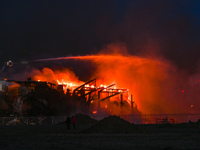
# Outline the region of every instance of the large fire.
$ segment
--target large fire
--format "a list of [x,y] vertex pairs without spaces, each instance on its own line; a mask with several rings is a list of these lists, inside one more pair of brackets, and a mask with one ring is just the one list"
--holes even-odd
[[[97,87],[102,87],[103,85],[107,85],[115,84],[116,88],[124,88],[129,90],[129,95],[126,100],[130,102],[130,94],[132,94],[133,101],[135,102],[134,105],[143,113],[149,114],[164,113],[182,113],[189,112],[191,108],[193,109],[196,107],[190,107],[191,103],[189,99],[190,94],[187,95],[187,91],[182,89],[183,88],[187,89],[188,84],[181,74],[177,70],[170,62],[163,59],[155,58],[145,58],[128,55],[122,55],[117,54],[113,55],[92,55],[88,56],[66,57],[56,58],[56,60],[61,59],[76,59],[80,61],[84,61],[86,60],[92,63],[96,64],[97,68],[90,78],[97,78]],[[65,70],[53,70],[45,67],[42,71],[38,71],[35,73],[34,80],[47,81],[52,83],[65,85],[66,89],[79,86],[85,82],[79,80],[74,73],[66,68]],[[106,108],[108,108],[110,103],[105,101],[101,104]],[[51,59],[37,60],[40,61],[53,60],[52,57]],[[199,99],[199,96],[194,97]],[[191,105],[195,106],[194,104]]]
[[56,84],[60,85],[64,85],[64,87],[65,93],[68,88],[71,89],[80,85],[84,83],[84,82],[78,80],[78,76],[77,78],[74,73],[66,68],[65,70],[59,70],[53,71],[52,69],[48,68],[43,68],[43,70],[41,71],[38,70],[34,71],[34,75],[33,79],[37,81],[46,81]]

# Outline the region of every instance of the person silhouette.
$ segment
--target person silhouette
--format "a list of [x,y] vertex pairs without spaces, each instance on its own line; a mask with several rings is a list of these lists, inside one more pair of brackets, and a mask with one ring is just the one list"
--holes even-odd
[[69,131],[70,128],[71,120],[69,116],[69,114],[66,119],[67,128]]
[[75,116],[73,116],[72,119],[73,128],[76,129],[76,121],[77,123]]

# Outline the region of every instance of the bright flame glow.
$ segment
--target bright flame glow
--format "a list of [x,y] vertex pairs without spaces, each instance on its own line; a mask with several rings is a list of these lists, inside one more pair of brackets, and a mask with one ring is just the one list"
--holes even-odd
[[[148,114],[155,113],[185,113],[190,105],[191,95],[196,99],[200,98],[197,94],[193,96],[195,94],[187,94],[189,93],[193,93],[192,88],[190,91],[190,85],[186,82],[186,78],[183,78],[182,72],[180,73],[177,68],[172,65],[172,63],[164,59],[152,57],[140,57],[128,55],[121,55],[116,53],[113,55],[107,55],[99,54],[101,55],[81,56],[65,57],[36,60],[39,61],[55,60],[64,59],[75,59],[81,61],[85,60],[90,61],[96,65],[96,70],[91,76],[92,79],[97,78],[97,84],[105,91],[109,91],[105,85],[109,85],[116,82],[116,89],[123,87],[127,88],[130,93],[134,96],[134,106],[135,104],[140,112]],[[71,83],[78,86],[84,82],[79,81],[73,72],[66,69],[65,71],[53,71],[45,67],[42,72],[38,72],[35,76],[36,81],[38,79],[42,81],[48,81],[53,83],[62,82],[62,78],[66,83]],[[108,47],[108,49],[121,49],[118,47]],[[108,109],[111,110],[107,101],[101,103],[107,103]],[[123,99],[130,101],[130,99],[126,98]],[[181,105],[181,109],[180,106],[180,102],[184,102]],[[112,107],[112,112],[116,111]],[[197,106],[197,102],[193,105]],[[184,87],[184,90],[181,89]]]
[[96,114],[97,112],[98,111],[93,111],[93,114]]
[[55,84],[62,85],[63,85],[63,89],[66,94],[67,89],[73,90],[75,87],[79,86],[85,82],[83,82],[78,80],[78,76],[77,78],[74,73],[71,71],[67,69],[59,71],[59,70],[54,71],[49,68],[43,68],[43,70],[41,71],[36,70],[33,72],[34,76],[33,79],[37,81],[47,81]]

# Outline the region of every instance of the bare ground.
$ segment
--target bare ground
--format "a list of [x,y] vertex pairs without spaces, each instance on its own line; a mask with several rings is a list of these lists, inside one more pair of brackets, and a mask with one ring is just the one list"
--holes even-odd
[[200,150],[200,130],[199,125],[193,124],[162,125],[134,125],[140,132],[122,134],[114,133],[107,134],[95,133],[83,133],[86,129],[90,129],[91,125],[78,125],[76,130],[72,129],[68,130],[67,129],[65,124],[61,124],[57,125],[45,125],[41,126],[37,125],[33,126],[20,125],[6,126],[0,126],[0,150],[9,150],[24,149],[28,150],[47,149],[56,149],[87,150],[93,150],[122,149],[153,150]]

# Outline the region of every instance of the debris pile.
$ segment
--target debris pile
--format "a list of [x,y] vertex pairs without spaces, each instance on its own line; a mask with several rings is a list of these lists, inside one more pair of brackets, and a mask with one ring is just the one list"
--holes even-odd
[[80,114],[76,114],[75,116],[77,121],[77,124],[81,124],[84,125],[88,124],[93,125],[99,122],[97,121],[99,120],[94,119],[87,115],[79,113]]
[[132,124],[125,120],[120,118],[121,117],[114,116],[110,116],[108,117],[107,117],[99,121],[97,124],[86,130],[82,131],[84,133],[130,133],[134,131],[135,129]]

